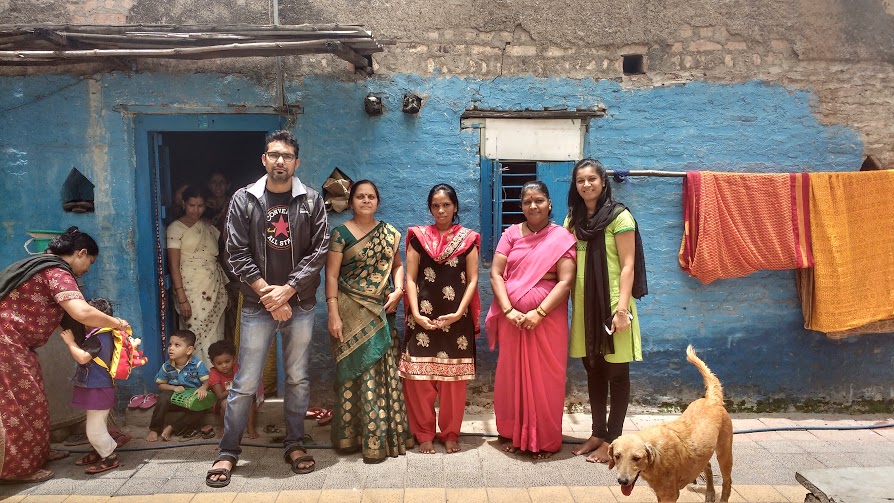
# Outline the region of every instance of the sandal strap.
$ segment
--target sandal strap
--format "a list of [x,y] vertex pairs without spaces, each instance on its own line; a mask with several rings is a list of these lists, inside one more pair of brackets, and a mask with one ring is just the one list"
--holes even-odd
[[307,454],[307,448],[300,441],[299,443],[294,444],[287,448],[284,454],[284,461],[287,463],[292,464],[291,453],[295,452],[295,451],[299,450]]

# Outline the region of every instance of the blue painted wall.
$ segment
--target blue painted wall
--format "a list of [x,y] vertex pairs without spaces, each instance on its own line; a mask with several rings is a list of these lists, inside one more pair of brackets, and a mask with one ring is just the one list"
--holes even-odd
[[[301,178],[318,188],[335,166],[355,179],[370,178],[378,182],[383,198],[381,217],[401,228],[431,221],[424,204],[428,189],[436,182],[452,183],[459,191],[462,223],[480,229],[479,131],[460,129],[460,114],[474,103],[481,109],[607,108],[607,117],[592,120],[585,142],[586,155],[601,159],[609,168],[756,172],[857,170],[862,160],[862,141],[852,129],[818,124],[811,107],[811,93],[758,82],[735,84],[698,83],[625,91],[617,82],[567,79],[502,78],[485,80],[400,75],[351,83],[312,76],[286,86],[289,101],[300,101],[305,109],[294,128],[301,144]],[[62,228],[75,223],[97,237],[103,252],[84,283],[88,296],[101,293],[118,301],[122,315],[134,321],[153,314],[141,311],[137,282],[144,286],[152,271],[137,271],[135,258],[149,237],[137,235],[136,206],[148,204],[147,195],[134,188],[137,162],[132,116],[115,110],[117,105],[218,107],[224,113],[229,105],[271,105],[270,86],[234,76],[106,75],[92,81],[60,77],[0,78],[0,254],[6,263],[25,255],[21,247],[28,228]],[[811,401],[891,400],[894,339],[881,335],[833,341],[804,330],[792,272],[765,272],[704,286],[680,270],[676,258],[681,235],[680,179],[632,178],[616,187],[616,194],[637,216],[645,241],[651,294],[640,302],[645,360],[633,366],[635,401],[657,403],[691,398],[701,391],[700,378],[683,357],[685,345],[692,342],[725,384],[728,399],[749,404],[779,398],[783,404]],[[65,214],[58,203],[61,184],[74,165],[97,185],[97,213],[84,215]],[[316,401],[329,401],[332,373],[323,311],[319,309],[314,364]],[[481,345],[478,390],[488,390],[496,357]],[[363,98],[370,92],[383,96],[386,113],[371,119],[362,109]],[[582,398],[585,385],[579,362],[570,362],[569,396]],[[403,93],[415,92],[425,99],[418,116],[400,113]],[[487,272],[482,270],[484,304],[491,302]],[[554,194],[554,200],[561,205],[565,194]]]

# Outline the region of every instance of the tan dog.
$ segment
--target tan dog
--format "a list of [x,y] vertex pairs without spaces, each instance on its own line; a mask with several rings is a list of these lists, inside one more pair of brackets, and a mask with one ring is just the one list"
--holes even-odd
[[676,502],[681,489],[696,479],[703,470],[707,484],[705,502],[713,502],[715,497],[710,458],[715,451],[723,479],[720,502],[727,502],[731,493],[732,447],[733,430],[731,420],[723,404],[722,386],[717,378],[689,345],[687,349],[687,360],[698,368],[704,379],[706,390],[705,397],[692,402],[680,417],[672,421],[649,427],[637,433],[623,435],[612,442],[609,451],[609,469],[617,466],[618,472],[617,480],[624,495],[630,495],[636,481],[642,475],[656,494],[659,502]]

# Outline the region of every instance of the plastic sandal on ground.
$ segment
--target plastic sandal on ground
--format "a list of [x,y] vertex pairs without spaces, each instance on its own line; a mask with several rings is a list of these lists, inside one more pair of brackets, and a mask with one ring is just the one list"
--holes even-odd
[[144,399],[139,406],[140,409],[148,409],[152,407],[156,404],[158,398],[158,394],[147,394]]
[[306,419],[311,419],[318,420],[326,409],[319,407],[309,407],[306,412]]
[[331,423],[332,419],[332,415],[333,411],[327,408],[325,411],[317,420],[318,425],[325,426]]
[[141,394],[133,396],[129,401],[128,404],[128,408],[139,408],[139,407],[146,397],[146,395]]

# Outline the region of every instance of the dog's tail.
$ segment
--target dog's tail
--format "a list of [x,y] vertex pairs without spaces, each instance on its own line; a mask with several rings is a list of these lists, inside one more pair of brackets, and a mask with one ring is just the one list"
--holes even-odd
[[700,358],[696,354],[692,345],[687,346],[687,360],[698,368],[703,377],[706,390],[705,397],[723,403],[723,393],[722,386],[719,380],[716,376]]

